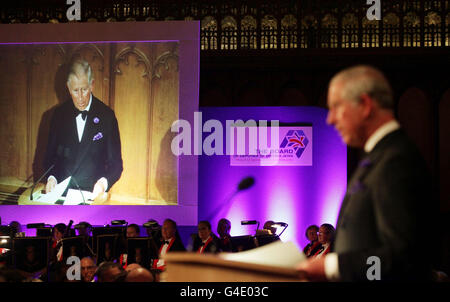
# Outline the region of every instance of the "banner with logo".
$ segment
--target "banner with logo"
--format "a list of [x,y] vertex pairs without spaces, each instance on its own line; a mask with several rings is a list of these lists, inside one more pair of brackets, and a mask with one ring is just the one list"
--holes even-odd
[[[312,126],[280,126],[278,133],[278,143],[271,142],[271,133],[269,126],[265,132],[268,136],[263,141],[261,138],[261,132],[259,132],[258,143],[256,148],[252,147],[245,148],[245,153],[241,154],[237,152],[230,154],[230,166],[312,166],[312,149],[313,143],[312,130]],[[246,146],[251,145],[252,135],[247,135],[243,141],[237,141],[236,144],[245,142]],[[266,144],[266,140],[270,142]]]

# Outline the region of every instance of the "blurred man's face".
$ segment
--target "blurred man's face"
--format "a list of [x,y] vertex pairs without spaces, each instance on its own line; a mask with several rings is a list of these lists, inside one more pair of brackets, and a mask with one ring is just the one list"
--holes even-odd
[[319,241],[321,244],[330,243],[332,238],[332,234],[324,227],[320,227],[319,230],[319,236],[318,234]]
[[308,230],[307,234],[307,238],[312,242],[312,241],[316,241],[318,240],[317,229],[313,228],[313,229]]
[[95,272],[97,267],[96,268],[95,264],[92,259],[88,258],[83,258],[80,263],[81,263],[81,275],[84,282],[90,282],[93,280]]
[[29,263],[33,263],[35,260],[35,248],[33,246],[30,246],[26,247],[26,259]]
[[111,268],[105,272],[102,278],[101,282],[115,282],[115,281],[121,273],[120,269],[116,267],[113,267]]
[[67,84],[68,88],[70,94],[75,107],[79,110],[82,111],[88,106],[90,97],[92,91],[93,83],[89,84],[88,80],[87,75],[82,74],[77,76],[71,75]]
[[175,236],[175,228],[174,228],[172,223],[168,222],[164,222],[161,230],[163,239],[166,240],[168,240]]
[[218,226],[217,231],[220,236],[220,237],[224,237],[228,235],[231,227],[228,222],[224,221],[221,221]]
[[326,119],[327,124],[333,125],[339,133],[343,141],[348,145],[354,147],[363,147],[365,141],[362,133],[363,129],[363,107],[362,105],[351,100],[348,100],[341,98],[342,87],[342,83],[334,83],[329,87],[328,96],[328,103],[329,111]]
[[138,236],[138,235],[134,227],[128,227],[127,230],[127,238],[139,237]]
[[59,230],[55,228],[54,231],[54,239],[57,241],[61,240],[63,236],[64,235],[60,232],[59,231]]
[[211,232],[211,231],[208,227],[208,226],[202,223],[198,225],[198,234],[200,238],[202,241],[206,240],[209,236]]

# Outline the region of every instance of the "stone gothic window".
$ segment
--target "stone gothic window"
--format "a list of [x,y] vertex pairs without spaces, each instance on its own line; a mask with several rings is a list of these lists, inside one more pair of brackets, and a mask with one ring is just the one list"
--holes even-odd
[[230,16],[227,16],[222,20],[221,25],[222,32],[221,37],[221,49],[237,49],[237,23],[234,17]]
[[201,49],[204,50],[217,50],[217,20],[212,16],[207,16],[201,20],[201,29],[202,33],[201,40]]
[[257,31],[256,33],[257,24],[256,20],[253,16],[249,15],[245,15],[241,20],[241,49],[257,49]]

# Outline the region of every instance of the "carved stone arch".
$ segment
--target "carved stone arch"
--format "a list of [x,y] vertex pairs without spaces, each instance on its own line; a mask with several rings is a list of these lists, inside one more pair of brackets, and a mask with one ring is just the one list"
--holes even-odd
[[221,28],[224,29],[237,29],[237,22],[235,17],[231,15],[226,15],[221,21]]
[[231,15],[226,15],[221,21],[221,49],[237,49],[237,38],[238,34],[237,30],[238,30],[237,22],[235,17]]
[[164,52],[157,57],[154,61],[152,65],[152,80],[157,79],[161,79],[161,74],[159,71],[161,67],[165,69],[167,72],[169,69],[169,62],[171,59],[175,60],[176,64],[176,71],[180,70],[179,69],[178,43],[172,49]]
[[321,18],[321,25],[322,27],[331,28],[336,28],[338,25],[338,17],[333,14],[328,13]]
[[[74,47],[71,57],[69,61],[71,61],[77,58],[77,57],[82,58],[88,61],[91,65],[92,66],[93,61],[99,60],[101,64],[98,71],[103,72],[104,70],[104,61],[105,57],[103,53],[97,45],[92,43],[81,43]],[[81,52],[86,49],[90,50],[94,53],[93,54],[91,58],[83,58]]]
[[397,14],[396,12],[386,12],[382,19],[383,23],[383,24],[388,25],[399,26],[400,18]]
[[129,66],[129,56],[134,54],[137,58],[137,62],[138,62],[137,66],[141,64],[144,66],[144,72],[140,75],[145,78],[151,74],[152,65],[147,56],[140,50],[133,45],[126,47],[116,54],[114,61],[114,67],[113,72],[116,74],[121,75],[123,71],[119,68],[120,63],[124,63]]
[[247,14],[249,15],[245,15],[241,20],[241,28],[243,29],[252,30],[256,30],[257,26],[257,22],[256,19],[253,15]]

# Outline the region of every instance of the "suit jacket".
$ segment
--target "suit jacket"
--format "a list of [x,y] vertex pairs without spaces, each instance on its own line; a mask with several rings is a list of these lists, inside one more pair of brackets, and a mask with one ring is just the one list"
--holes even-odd
[[51,121],[49,139],[44,162],[44,168],[48,169],[51,165],[55,165],[48,174],[54,175],[59,183],[69,176],[76,179],[74,183],[73,179],[68,187],[77,188],[76,183],[84,190],[92,191],[96,181],[102,177],[106,178],[108,182],[108,188],[109,190],[120,177],[123,169],[120,137],[117,120],[113,111],[94,96],[92,96],[92,103],[87,118],[81,142],[79,142],[75,117],[79,112],[74,106],[72,101],[67,101],[56,108]]
[[[177,236],[176,236],[173,244],[171,245],[170,250],[166,251],[168,252],[179,251],[186,251],[186,249],[183,244],[181,238],[180,238]],[[163,240],[161,241],[160,241],[157,247],[159,252],[161,247],[164,243],[164,240]]]
[[[206,246],[204,249],[203,253],[217,253],[221,252],[221,251],[219,247],[219,239],[215,234],[211,233],[211,235],[210,235],[212,239]],[[197,237],[194,242],[193,249],[194,252],[198,252],[201,247],[203,244],[201,239],[197,235]]]
[[334,251],[338,254],[339,272],[343,281],[368,281],[367,272],[375,263],[367,260],[369,256],[379,256],[381,267],[381,280],[414,280],[425,279],[429,278],[430,267],[429,258],[423,249],[422,241],[429,237],[429,229],[434,207],[430,178],[424,161],[417,148],[408,138],[401,128],[385,136],[362,161],[352,177],[339,214],[334,245]]

